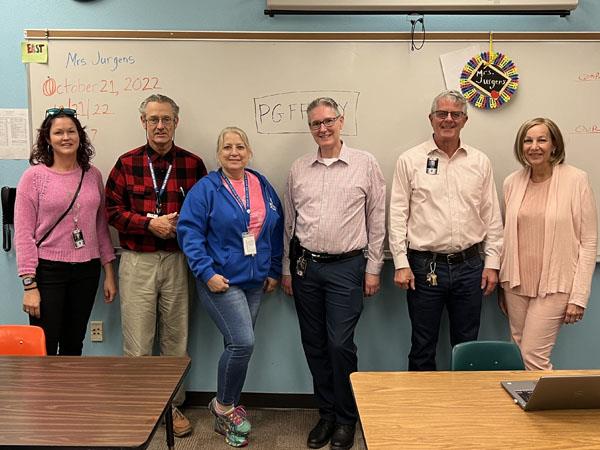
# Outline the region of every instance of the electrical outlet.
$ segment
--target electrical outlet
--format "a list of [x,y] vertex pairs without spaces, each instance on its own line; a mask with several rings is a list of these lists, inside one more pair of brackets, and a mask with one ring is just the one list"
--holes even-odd
[[103,322],[101,321],[91,321],[90,323],[91,339],[92,342],[102,342],[103,340]]

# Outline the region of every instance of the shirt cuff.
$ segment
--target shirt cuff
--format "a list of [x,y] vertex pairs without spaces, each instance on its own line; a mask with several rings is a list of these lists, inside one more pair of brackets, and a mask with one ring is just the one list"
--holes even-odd
[[290,270],[290,262],[288,257],[283,257],[282,266],[282,275],[285,276],[289,276],[291,275]]
[[393,255],[394,265],[396,270],[404,268],[409,268],[410,266],[408,260],[407,254],[403,253],[401,254]]
[[374,275],[380,275],[383,266],[383,262],[376,262],[369,260],[367,260],[367,262],[365,272]]
[[496,256],[492,256],[486,255],[485,257],[484,264],[484,268],[499,270],[500,266],[500,258]]
[[207,284],[210,279],[215,275],[218,274],[211,268],[213,267],[210,267],[204,271],[201,275],[200,277],[205,284]]

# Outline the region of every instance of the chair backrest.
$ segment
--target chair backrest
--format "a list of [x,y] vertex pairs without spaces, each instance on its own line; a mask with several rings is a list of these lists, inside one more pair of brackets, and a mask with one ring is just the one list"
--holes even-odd
[[0,325],[0,355],[42,356],[46,356],[46,346],[45,335],[43,329],[37,326],[21,325]]
[[520,351],[516,344],[504,341],[472,341],[455,345],[452,351],[452,356],[451,371],[480,371],[503,370],[525,370]]

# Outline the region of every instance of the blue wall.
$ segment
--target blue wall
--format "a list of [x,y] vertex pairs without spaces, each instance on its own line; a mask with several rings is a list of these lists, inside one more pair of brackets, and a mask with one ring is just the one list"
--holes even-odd
[[[0,34],[3,49],[0,53],[0,108],[27,108],[26,70],[20,60],[20,43],[25,29],[38,28],[61,29],[220,30],[247,31],[410,31],[406,16],[279,16],[272,18],[264,16],[265,0],[179,0],[175,2],[160,0],[103,0],[87,1],[65,0],[0,0],[3,19]],[[257,326],[257,342],[246,385],[246,391],[300,393],[312,392],[311,381],[300,345],[298,328],[292,300],[278,293],[265,298]],[[406,368],[406,358],[409,349],[410,329],[406,308],[405,294],[392,285],[393,269],[389,261],[384,268],[382,292],[375,297],[366,301],[364,313],[357,331],[360,365],[362,370],[401,370]],[[600,31],[600,2],[593,0],[580,0],[580,5],[569,18],[538,16],[507,17],[497,16],[426,16],[426,27],[430,31]],[[600,336],[600,322],[599,293],[594,293],[584,321],[580,325],[563,328],[553,358],[557,368],[600,368],[600,355],[595,344]],[[209,391],[215,388],[216,365],[222,343],[219,334],[202,309],[195,302],[192,307],[190,354],[193,358],[193,367],[188,380],[188,390]],[[0,323],[26,323],[21,304],[22,292],[20,282],[16,276],[15,253],[0,253]],[[121,354],[119,304],[105,305],[99,297],[91,319],[105,322],[105,342],[92,344],[86,340],[85,354]],[[480,339],[508,338],[507,322],[498,311],[495,298],[485,299]],[[0,185],[15,185],[26,166],[26,162],[0,160]],[[444,322],[439,351],[440,367],[448,367],[447,324]],[[600,286],[599,274],[597,270],[594,277],[594,287]],[[600,66],[600,55],[590,55],[598,59]]]

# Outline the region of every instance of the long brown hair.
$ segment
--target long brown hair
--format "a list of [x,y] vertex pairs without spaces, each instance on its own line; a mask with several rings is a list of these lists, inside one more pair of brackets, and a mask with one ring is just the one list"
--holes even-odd
[[90,160],[94,157],[95,151],[85,131],[78,118],[73,115],[61,111],[54,115],[47,115],[37,132],[36,142],[32,150],[29,160],[31,165],[43,164],[49,167],[53,165],[54,161],[54,153],[49,143],[50,137],[50,129],[55,119],[60,118],[69,118],[75,124],[79,137],[79,145],[76,158],[79,166],[86,172],[90,166]]

